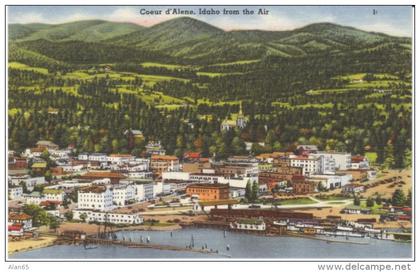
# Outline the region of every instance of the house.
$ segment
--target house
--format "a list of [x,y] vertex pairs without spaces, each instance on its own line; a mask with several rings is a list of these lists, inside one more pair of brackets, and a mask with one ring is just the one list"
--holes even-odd
[[230,223],[230,228],[234,230],[256,231],[265,231],[266,229],[266,225],[264,221],[263,220],[255,219],[241,219],[234,222]]
[[360,193],[365,191],[365,187],[363,185],[357,184],[347,184],[342,187],[342,193],[345,194],[351,194]]
[[368,159],[364,156],[358,155],[351,157],[351,169],[369,169],[370,167]]
[[108,211],[114,209],[113,202],[113,190],[106,186],[96,185],[93,186],[86,187],[78,190],[78,209],[87,209],[104,211]]
[[23,188],[20,186],[9,186],[9,187],[8,191],[10,200],[14,200],[21,199],[23,195]]
[[21,224],[24,230],[31,230],[33,226],[32,225],[32,218],[31,216],[24,213],[9,213],[8,218],[8,223],[9,227],[11,225]]
[[42,174],[46,171],[47,165],[47,163],[45,162],[37,162],[33,163],[31,167],[33,172],[36,174]]
[[318,147],[315,145],[298,145],[296,149],[296,151],[298,155],[302,155],[306,156],[310,154],[317,153],[318,151]]
[[229,185],[225,184],[191,184],[193,185],[188,185],[186,189],[186,194],[189,196],[193,197],[197,197],[202,201],[207,201],[224,200],[229,199]]
[[44,148],[50,150],[56,150],[60,147],[58,145],[50,141],[45,140],[41,140],[37,142],[36,145],[37,148]]
[[155,155],[165,155],[166,153],[165,149],[163,147],[160,142],[161,141],[149,141],[147,145],[145,146],[146,150],[146,154],[150,156]]
[[43,198],[39,192],[33,192],[29,194],[23,194],[23,198],[25,202],[25,204],[30,205],[28,204],[32,204],[39,205],[43,200]]
[[20,237],[24,235],[24,230],[22,224],[16,224],[12,225],[8,225],[8,236],[11,237]]
[[45,188],[43,191],[43,196],[44,200],[51,201],[58,201],[63,202],[65,194],[63,190]]

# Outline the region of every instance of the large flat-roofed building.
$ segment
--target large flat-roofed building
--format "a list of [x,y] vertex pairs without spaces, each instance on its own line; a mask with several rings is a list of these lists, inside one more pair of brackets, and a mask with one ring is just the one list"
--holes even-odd
[[162,172],[167,171],[179,171],[180,169],[180,165],[179,160],[176,156],[162,155],[152,155],[151,158],[151,162],[150,167],[151,169],[156,175],[161,176]]
[[202,201],[207,201],[222,200],[229,199],[229,185],[225,184],[191,184],[193,185],[188,185],[186,189],[186,194],[190,196],[196,196]]
[[113,193],[110,189],[105,186],[90,186],[85,188],[81,188],[78,192],[78,209],[87,209],[103,211],[113,210]]
[[259,170],[258,167],[258,163],[254,163],[232,162],[221,162],[219,163],[215,163],[211,166],[215,169],[215,173],[219,175],[232,177],[233,176],[248,176],[246,177],[254,176],[258,175]]
[[290,165],[293,167],[299,167],[303,168],[303,174],[305,175],[316,174],[321,173],[321,168],[323,161],[323,156],[316,157],[314,154],[310,154],[312,155],[305,156],[299,155],[301,156],[292,155],[289,157],[290,161]]

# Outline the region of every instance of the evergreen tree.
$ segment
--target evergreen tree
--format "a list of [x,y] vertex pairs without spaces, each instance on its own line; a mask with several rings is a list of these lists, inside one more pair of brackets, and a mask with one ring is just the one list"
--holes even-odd
[[256,201],[258,198],[259,189],[259,185],[258,185],[257,181],[254,181],[252,187],[252,201]]
[[245,191],[245,198],[249,201],[253,200],[252,199],[252,189],[251,182],[248,180]]
[[397,206],[403,206],[405,205],[407,200],[405,194],[404,196],[404,192],[400,189],[396,189],[393,194],[391,199],[392,205]]

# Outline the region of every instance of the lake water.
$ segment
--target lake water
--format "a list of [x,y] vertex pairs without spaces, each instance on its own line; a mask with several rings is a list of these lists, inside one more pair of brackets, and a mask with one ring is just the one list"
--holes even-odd
[[[154,259],[158,258],[169,259],[191,259],[228,258],[225,254],[237,259],[250,258],[259,259],[263,258],[276,259],[316,259],[320,258],[331,259],[347,259],[351,258],[364,259],[397,259],[412,258],[412,244],[372,239],[358,239],[354,241],[370,243],[366,245],[336,243],[327,243],[323,241],[302,238],[288,237],[268,237],[232,232],[226,232],[226,238],[222,230],[206,229],[190,229],[172,231],[172,237],[170,231],[123,231],[117,233],[118,239],[130,239],[134,241],[140,241],[141,236],[145,240],[149,236],[152,244],[174,245],[184,247],[190,244],[192,236],[196,249],[205,246],[210,249],[218,250],[221,254],[207,254],[178,251],[132,248],[116,246],[100,246],[95,249],[85,250],[82,246],[60,245],[13,254],[9,259],[141,259]],[[231,247],[227,250],[227,245]]]

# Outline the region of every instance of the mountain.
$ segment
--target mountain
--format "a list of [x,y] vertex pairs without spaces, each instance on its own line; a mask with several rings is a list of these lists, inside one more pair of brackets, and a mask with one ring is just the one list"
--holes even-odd
[[[144,52],[154,52],[154,56],[166,55],[191,62],[206,64],[251,59],[259,59],[269,56],[292,57],[301,57],[326,52],[335,53],[374,49],[379,46],[398,45],[410,47],[411,39],[391,36],[380,33],[369,32],[350,27],[327,23],[315,23],[294,30],[282,31],[244,30],[226,31],[196,19],[185,17],[181,17],[160,23],[150,27],[143,27],[135,24],[110,22],[98,20],[81,21],[55,25],[29,24],[22,25],[18,24],[9,25],[9,32],[10,40],[30,51],[36,52],[61,61],[72,61],[65,56],[67,50],[75,53],[70,56],[76,58],[75,62],[86,62],[90,60],[103,61],[126,61],[128,57],[144,56]],[[86,56],[79,57],[70,46],[75,46],[81,53],[86,46],[86,52],[91,52],[95,57]],[[118,50],[134,50],[138,53],[128,52],[123,58],[119,59],[105,51],[109,50],[122,57]],[[54,46],[58,47],[61,54],[54,53]],[[129,59],[138,63],[140,59]]]
[[36,29],[33,24],[27,24],[23,25],[17,24],[13,24],[9,25],[9,38],[23,41],[43,39],[53,41],[80,41],[91,42],[100,41],[123,35],[137,31],[143,28],[143,27],[136,24],[128,23],[122,23],[110,22],[99,20],[88,20],[84,21],[73,22],[55,25],[45,25],[44,27]]
[[162,50],[175,47],[192,42],[198,42],[206,40],[216,35],[225,33],[224,31],[211,25],[201,21],[187,17],[182,17],[163,22],[155,25],[149,28],[145,29],[109,40],[109,42],[122,45],[134,46],[149,49],[158,50]]

